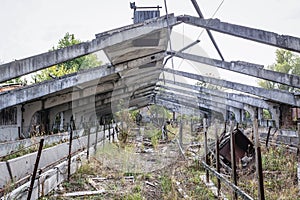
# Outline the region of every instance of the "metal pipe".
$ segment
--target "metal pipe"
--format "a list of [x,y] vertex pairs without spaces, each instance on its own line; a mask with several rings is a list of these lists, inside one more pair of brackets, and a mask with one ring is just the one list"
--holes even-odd
[[44,138],[43,137],[40,141],[39,148],[37,154],[36,161],[34,167],[32,178],[30,184],[30,188],[29,186],[27,200],[30,200],[31,198],[33,188],[37,172],[40,159],[43,147],[44,142]]
[[[220,173],[220,160],[219,147],[219,143],[218,130],[217,123],[215,126],[215,133],[216,147],[215,145],[216,151],[216,168],[218,173]],[[221,184],[220,179],[217,179],[217,186],[218,192],[217,190],[218,194],[218,198],[220,196]]]
[[89,153],[90,143],[90,130],[88,125],[85,126],[85,131],[89,132],[88,133],[87,149],[87,160],[89,160],[89,156],[90,152]]
[[[204,134],[205,139],[204,137],[205,142],[204,140],[205,155],[205,163],[209,164],[208,161],[209,163],[208,156],[208,151],[207,136],[207,119],[205,118],[203,118],[203,122]],[[206,182],[209,183],[209,172],[210,171],[206,170]]]
[[72,148],[73,132],[73,127],[69,126],[71,127],[70,130],[69,142],[69,146],[68,161],[68,181],[70,180],[71,168],[71,162]]
[[268,148],[268,146],[269,138],[272,127],[270,126],[268,130],[266,141],[265,146],[266,144],[266,148]]
[[[209,36],[211,40],[219,55],[222,60],[224,61],[224,58],[214,38],[212,34],[209,29],[206,29],[207,33]],[[197,12],[200,18],[204,19],[204,17],[197,2],[195,1],[197,0],[191,0],[193,5],[195,8],[195,9]]]
[[204,162],[202,161],[201,163],[207,171],[208,170],[211,171],[217,178],[223,180],[226,185],[230,187],[245,200],[253,200],[253,198],[246,193],[237,186],[236,185],[232,183],[228,180],[222,175],[213,169],[208,165]]

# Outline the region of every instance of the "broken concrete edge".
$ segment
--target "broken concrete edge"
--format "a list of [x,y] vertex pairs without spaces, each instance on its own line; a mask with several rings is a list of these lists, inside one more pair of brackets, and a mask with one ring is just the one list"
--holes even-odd
[[269,45],[285,49],[296,52],[300,52],[300,38],[292,36],[286,35],[280,35],[276,33],[255,28],[244,26],[223,22],[219,19],[202,19],[198,17],[195,17],[187,15],[180,15],[182,16],[177,16],[177,20],[190,25],[196,26],[226,34],[245,39],[254,41],[260,43]]
[[[78,57],[90,54],[103,49],[110,46],[118,44],[127,40],[133,39],[141,36],[153,31],[163,28],[167,28],[167,21],[165,16],[153,20],[149,20],[140,26],[130,25],[125,28],[121,28],[103,33],[101,37],[97,37],[91,41],[84,42],[60,49],[36,55],[26,58],[7,63],[0,65],[0,74],[2,75],[0,78],[0,83],[24,75],[43,69],[47,68],[54,65],[62,63],[66,61],[74,59]],[[168,22],[171,27],[179,23],[173,14],[172,17],[168,17]]]

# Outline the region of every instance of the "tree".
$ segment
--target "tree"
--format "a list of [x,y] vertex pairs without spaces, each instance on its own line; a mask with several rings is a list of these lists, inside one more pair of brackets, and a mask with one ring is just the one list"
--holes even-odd
[[[300,57],[294,54],[289,51],[280,49],[276,49],[276,63],[267,67],[267,69],[275,71],[289,74],[300,75]],[[299,90],[292,87],[285,85],[277,83],[270,81],[262,80],[257,83],[262,87],[268,89],[277,89],[286,90],[292,92]]]
[[[44,69],[35,74],[32,78],[37,82],[41,82],[47,80],[49,80],[53,78],[76,72],[80,70],[86,69],[94,67],[101,65],[101,61],[98,60],[96,55],[92,54],[84,56],[56,65],[55,65],[46,69]],[[63,38],[58,41],[58,45],[56,47],[52,47],[51,51],[74,45],[80,43],[81,43],[81,41],[75,38],[74,34],[71,34],[67,32]]]

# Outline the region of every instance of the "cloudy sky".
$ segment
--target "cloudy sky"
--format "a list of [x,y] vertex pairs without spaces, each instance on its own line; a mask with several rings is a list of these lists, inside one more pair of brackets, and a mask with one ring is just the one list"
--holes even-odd
[[[92,40],[95,34],[126,25],[131,24],[133,12],[128,5],[130,1],[124,0],[111,0],[107,1],[95,0],[0,0],[0,59],[1,63],[23,58],[47,51],[53,46],[57,44],[58,40],[63,37],[66,32],[74,33],[76,37],[83,41]],[[285,34],[300,37],[300,0],[254,0],[250,1],[240,0],[198,0],[201,9],[206,18],[211,18],[219,5],[223,3],[213,18],[218,18],[223,21],[257,28],[275,32],[279,34]],[[213,33],[218,44],[226,60],[241,60],[266,65],[274,63],[276,48],[248,41],[217,33]],[[187,14],[196,16],[197,15],[190,0],[167,0],[168,8],[169,13],[175,13],[175,15]],[[198,28],[185,25],[179,25],[175,31],[193,41],[198,37],[202,30]],[[219,58],[205,32],[198,38],[202,41],[198,44],[210,57]],[[149,6],[164,5],[163,0],[136,0],[136,6]],[[165,14],[164,7],[161,14]]]

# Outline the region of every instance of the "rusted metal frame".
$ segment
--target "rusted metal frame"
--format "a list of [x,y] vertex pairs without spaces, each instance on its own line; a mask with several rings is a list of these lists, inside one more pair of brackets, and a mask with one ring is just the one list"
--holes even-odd
[[43,138],[40,140],[39,147],[37,154],[36,161],[35,163],[33,172],[32,177],[28,191],[28,193],[27,200],[30,200],[31,198],[32,193],[34,184],[36,177],[39,163],[43,147],[44,143],[44,138]]
[[250,196],[237,186],[236,185],[232,183],[228,180],[222,175],[208,165],[203,161],[201,163],[205,169],[210,171],[211,172],[219,179],[223,181],[226,185],[230,187],[240,196],[245,200],[255,200]]
[[[208,29],[206,29],[207,33],[211,40],[218,53],[222,60],[224,60],[224,58],[214,38],[210,30]],[[203,19],[204,17],[204,16],[201,11],[199,6],[196,0],[191,0],[194,7],[199,16],[199,17]]]
[[265,200],[264,190],[263,175],[262,163],[261,154],[261,149],[259,139],[258,126],[258,122],[256,117],[253,122],[253,129],[255,140],[255,156],[256,166],[256,170],[258,181],[258,199],[261,200]]
[[202,19],[198,17],[195,17],[187,15],[177,17],[177,20],[188,24],[219,32],[230,35],[257,42],[277,47],[285,49],[296,52],[300,53],[300,38],[295,37],[287,35],[280,35],[276,33],[259,29],[233,24],[222,22],[218,19]]
[[72,147],[73,133],[73,129],[71,125],[69,126],[71,127],[70,130],[69,142],[69,146],[68,161],[68,176],[67,174],[68,178],[68,182],[70,180],[71,172],[71,163],[72,151]]

